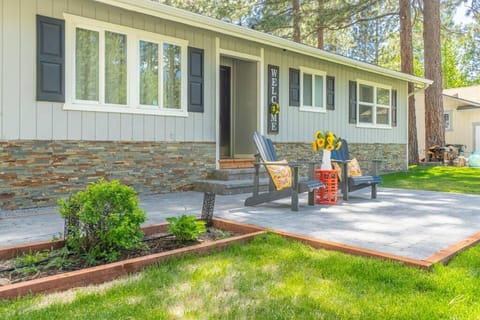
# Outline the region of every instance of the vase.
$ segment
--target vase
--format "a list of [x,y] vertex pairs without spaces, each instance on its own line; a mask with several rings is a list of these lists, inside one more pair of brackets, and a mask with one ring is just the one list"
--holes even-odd
[[331,151],[329,150],[323,150],[322,160],[321,165],[321,170],[332,170],[331,157]]

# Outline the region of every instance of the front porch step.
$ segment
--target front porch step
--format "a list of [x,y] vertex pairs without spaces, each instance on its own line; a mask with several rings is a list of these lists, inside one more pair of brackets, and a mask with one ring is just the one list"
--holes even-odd
[[[199,180],[193,183],[193,190],[201,192],[213,192],[220,195],[231,195],[247,193],[251,193],[253,190],[253,179],[218,180]],[[268,191],[269,182],[269,178],[261,178],[259,184],[259,191]]]
[[253,162],[256,160],[253,158],[229,158],[227,159],[220,159],[219,161],[219,165],[221,169],[230,169],[249,168],[253,168]]
[[[255,172],[255,168],[245,168],[241,169],[226,169],[214,170],[210,172],[207,176],[206,180],[220,180],[224,181],[235,180],[250,180],[253,186],[253,180]],[[260,169],[260,178],[268,178],[268,175],[263,165]]]
[[[220,195],[231,195],[245,193],[251,193],[253,190],[253,181],[255,172],[255,168],[242,168],[238,169],[227,169],[213,170],[207,175],[206,179],[197,181],[193,185],[194,191],[207,192],[213,192]],[[269,178],[265,168],[260,168],[260,191],[268,191]]]

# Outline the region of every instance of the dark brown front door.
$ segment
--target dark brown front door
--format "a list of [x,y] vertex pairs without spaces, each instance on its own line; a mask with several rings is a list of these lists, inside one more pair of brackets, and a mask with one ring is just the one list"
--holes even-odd
[[231,68],[227,66],[220,66],[220,132],[220,158],[228,158],[232,157],[231,142]]

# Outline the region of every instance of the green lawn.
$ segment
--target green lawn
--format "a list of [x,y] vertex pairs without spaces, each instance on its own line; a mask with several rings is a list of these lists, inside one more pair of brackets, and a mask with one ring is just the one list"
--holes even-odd
[[431,271],[424,271],[394,263],[352,256],[330,251],[319,250],[270,234],[258,237],[249,245],[233,245],[225,251],[201,257],[191,256],[164,263],[145,272],[101,286],[79,289],[52,295],[25,298],[11,302],[0,302],[0,318],[5,319],[430,319],[480,319],[480,247],[473,248],[455,258],[448,267],[438,265]]
[[432,166],[411,166],[408,172],[393,173],[382,175],[384,182],[381,186],[386,187],[425,190],[451,192],[473,194],[480,194],[480,168],[459,167]]

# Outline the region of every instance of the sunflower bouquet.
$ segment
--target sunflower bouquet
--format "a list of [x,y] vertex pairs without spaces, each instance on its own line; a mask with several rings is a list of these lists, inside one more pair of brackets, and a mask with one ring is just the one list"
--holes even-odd
[[312,141],[312,147],[314,152],[318,152],[319,149],[330,151],[334,150],[338,150],[342,147],[342,142],[340,138],[331,131],[326,131],[325,133],[319,130],[315,132],[314,141]]

